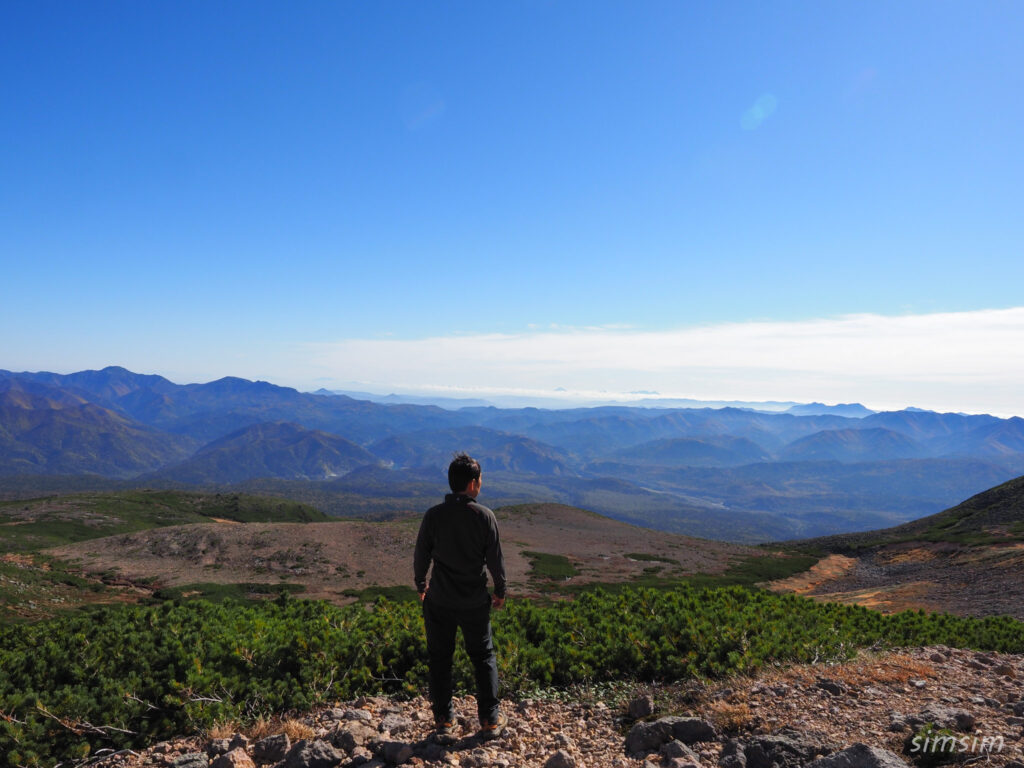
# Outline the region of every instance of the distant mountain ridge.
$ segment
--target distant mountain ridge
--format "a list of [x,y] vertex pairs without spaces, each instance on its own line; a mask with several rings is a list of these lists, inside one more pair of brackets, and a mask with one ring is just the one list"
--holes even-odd
[[862,418],[877,413],[858,403],[840,404],[829,406],[818,402],[814,403],[795,405],[785,411],[794,415],[836,415],[851,418]]
[[884,460],[923,458],[929,455],[929,451],[917,441],[898,432],[879,427],[859,429],[824,430],[792,442],[779,452],[779,458],[789,461],[837,461],[847,463]]
[[247,427],[207,444],[187,460],[149,476],[154,479],[162,478],[190,484],[236,483],[257,478],[296,478],[320,480],[344,475],[358,467],[379,463],[377,457],[354,443],[339,437],[286,422],[268,422]]
[[444,489],[443,471],[454,451],[468,450],[480,458],[490,478],[500,477],[502,498],[513,501],[560,501],[631,521],[692,534],[736,535],[744,540],[771,538],[877,527],[935,512],[980,490],[1024,472],[1024,419],[909,410],[871,414],[859,404],[788,406],[790,412],[766,412],[734,407],[652,408],[623,405],[565,409],[469,407],[379,403],[228,377],[207,383],[178,385],[162,377],[114,367],[70,374],[0,372],[0,476],[93,475],[162,485],[215,486],[271,481],[307,498],[297,483],[323,482],[312,494],[336,509],[365,509],[371,495],[407,485],[410,472],[426,472],[412,481],[420,494],[435,481]]

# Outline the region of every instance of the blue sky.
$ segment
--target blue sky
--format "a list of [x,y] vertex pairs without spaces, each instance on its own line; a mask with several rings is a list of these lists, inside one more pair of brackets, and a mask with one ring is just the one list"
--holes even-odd
[[[1023,7],[1020,3],[340,2],[0,3],[0,368],[67,371],[118,364],[191,382],[232,374],[310,388],[359,384],[370,388],[627,392],[635,388],[704,398],[860,400],[876,407],[920,406],[1024,414],[1021,394],[1024,286]],[[815,362],[843,345],[853,327],[859,341],[832,366]],[[489,349],[514,349],[515,366],[482,363]],[[949,338],[963,339],[961,357],[942,351]],[[632,359],[623,350],[641,348],[657,359]],[[720,351],[709,363],[697,340]]]

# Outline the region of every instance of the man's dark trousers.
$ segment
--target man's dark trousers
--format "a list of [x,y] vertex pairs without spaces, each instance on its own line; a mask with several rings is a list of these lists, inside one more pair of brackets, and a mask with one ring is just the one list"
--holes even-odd
[[489,601],[474,609],[451,609],[432,602],[428,592],[422,604],[425,624],[429,660],[431,697],[435,721],[442,722],[453,718],[451,701],[453,693],[452,670],[457,628],[461,628],[466,649],[474,669],[479,720],[483,723],[494,721],[499,712],[497,667],[490,623],[491,606]]

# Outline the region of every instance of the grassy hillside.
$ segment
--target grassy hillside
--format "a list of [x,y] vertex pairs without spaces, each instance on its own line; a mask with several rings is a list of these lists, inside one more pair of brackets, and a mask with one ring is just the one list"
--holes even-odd
[[789,543],[803,548],[837,552],[849,552],[866,550],[904,542],[918,541],[973,545],[999,544],[1014,541],[1024,541],[1024,475],[980,493],[949,509],[899,526],[873,531],[824,537]]
[[0,502],[0,545],[6,552],[28,552],[75,542],[166,526],[208,522],[220,519],[242,522],[323,522],[331,519],[310,506],[286,500],[237,494],[208,494],[173,491],[142,491],[87,493],[37,499]]

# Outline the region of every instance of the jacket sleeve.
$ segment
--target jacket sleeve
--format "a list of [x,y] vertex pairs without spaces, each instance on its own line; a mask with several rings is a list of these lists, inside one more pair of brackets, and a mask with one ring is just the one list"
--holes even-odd
[[432,557],[433,540],[430,523],[430,516],[427,512],[421,522],[414,553],[414,580],[417,591],[422,594],[426,589],[426,581],[427,573]]
[[485,556],[486,564],[493,581],[495,595],[500,598],[506,598],[506,578],[504,561],[496,519],[492,515],[490,520],[491,530],[491,536]]

